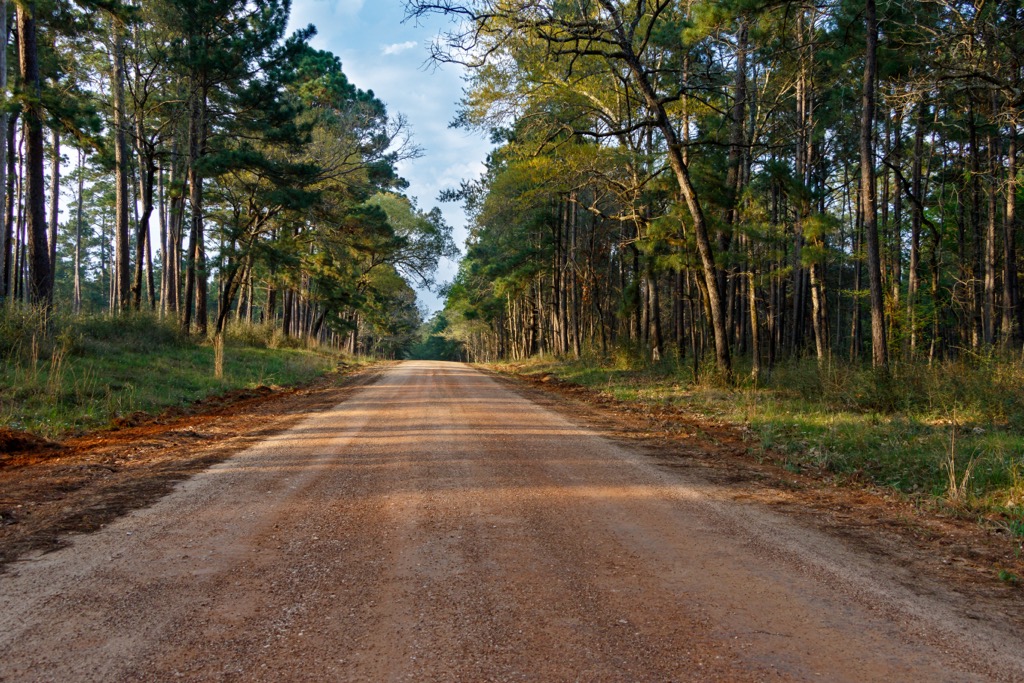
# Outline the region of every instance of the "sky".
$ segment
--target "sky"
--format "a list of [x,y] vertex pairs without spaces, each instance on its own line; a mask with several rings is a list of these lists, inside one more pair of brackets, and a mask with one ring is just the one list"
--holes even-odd
[[[370,90],[387,105],[389,112],[404,114],[411,125],[414,141],[424,152],[420,158],[400,163],[398,171],[411,184],[406,193],[416,198],[421,209],[440,208],[453,231],[456,244],[463,248],[467,232],[465,215],[459,204],[437,202],[439,191],[458,186],[461,180],[477,178],[484,171],[484,161],[491,146],[485,136],[449,128],[463,89],[462,71],[453,65],[427,64],[429,44],[446,25],[443,19],[435,18],[418,24],[412,21],[404,23],[403,0],[293,0],[290,31],[314,24],[319,31],[312,41],[314,47],[332,52],[342,60],[343,68],[350,81],[363,90]],[[418,299],[432,312],[443,308],[443,301],[431,292],[418,290]],[[457,264],[445,261],[437,273],[438,283],[449,281],[455,276]]]

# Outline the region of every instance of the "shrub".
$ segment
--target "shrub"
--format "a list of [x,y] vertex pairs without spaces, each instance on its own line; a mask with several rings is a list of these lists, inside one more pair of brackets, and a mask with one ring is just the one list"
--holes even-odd
[[155,314],[148,312],[133,312],[116,316],[95,315],[83,316],[69,325],[82,339],[85,344],[98,345],[109,345],[140,349],[168,346],[181,346],[187,343],[186,337],[181,333],[176,320],[168,318],[162,320]]
[[305,338],[285,335],[278,330],[274,330],[268,343],[268,347],[272,349],[306,349],[310,346]]
[[274,337],[275,330],[273,324],[267,323],[252,323],[240,321],[229,321],[226,330],[226,343],[257,348],[269,348]]
[[8,305],[0,307],[0,357],[9,360],[15,357],[26,358],[33,353],[33,346],[37,355],[40,350],[40,346],[47,343],[51,335],[50,330],[51,321],[43,309]]

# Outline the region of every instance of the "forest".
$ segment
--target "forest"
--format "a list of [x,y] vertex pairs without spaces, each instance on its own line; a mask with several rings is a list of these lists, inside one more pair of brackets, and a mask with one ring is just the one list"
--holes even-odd
[[9,324],[13,311],[42,311],[46,320],[145,313],[177,327],[182,335],[201,340],[222,335],[231,324],[264,326],[280,338],[319,342],[354,353],[396,356],[409,346],[421,323],[414,286],[431,287],[438,259],[458,253],[439,210],[423,210],[406,194],[395,165],[420,154],[403,116],[391,113],[373,93],[353,86],[336,55],[312,47],[313,25],[287,35],[290,1],[197,0],[3,0],[0,4],[0,88],[6,95],[0,123],[0,294]]
[[[1007,0],[0,0],[0,680],[248,680],[807,680],[1019,680],[1024,669],[1024,245],[1018,206],[1024,181],[1024,7]],[[396,102],[430,135],[423,148]],[[445,220],[461,205],[465,226]]]
[[434,59],[466,65],[471,74],[457,124],[490,133],[498,146],[483,177],[465,183],[446,198],[464,202],[473,219],[468,251],[448,296],[442,326],[475,360],[520,359],[537,354],[576,356],[628,348],[649,358],[689,359],[695,371],[731,378],[740,366],[755,379],[783,360],[813,357],[823,363],[868,363],[879,369],[1001,356],[1020,359],[1024,313],[1020,290],[1021,241],[1018,234],[1019,130],[1024,93],[1024,38],[1020,2],[1010,1],[788,0],[615,0],[415,1],[408,4],[413,16],[446,15],[456,20],[434,46]]

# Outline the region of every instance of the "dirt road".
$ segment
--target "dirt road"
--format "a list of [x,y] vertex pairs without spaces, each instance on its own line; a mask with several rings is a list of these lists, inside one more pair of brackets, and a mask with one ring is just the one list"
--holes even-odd
[[26,558],[0,578],[0,681],[176,680],[513,681],[773,680],[924,681],[1024,680],[1024,652],[1015,638],[992,623],[964,618],[956,596],[937,586],[912,591],[902,570],[868,557],[812,527],[724,496],[717,486],[587,430],[466,366],[438,363],[399,364],[343,402],[181,484],[171,495],[53,553]]

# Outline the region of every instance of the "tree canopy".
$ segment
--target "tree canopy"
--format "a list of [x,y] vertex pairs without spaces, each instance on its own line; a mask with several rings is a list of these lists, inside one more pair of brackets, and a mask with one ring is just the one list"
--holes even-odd
[[[326,340],[353,349],[401,355],[421,323],[413,287],[432,287],[439,258],[456,256],[450,228],[437,210],[423,211],[407,195],[396,164],[419,155],[404,118],[349,81],[337,56],[311,46],[312,25],[287,36],[290,1],[210,0],[37,0],[2,4],[0,33],[18,57],[0,64],[9,99],[0,122],[1,193],[0,299],[85,312],[149,309],[177,319],[186,334],[221,333],[234,320],[278,326],[284,336]],[[75,208],[60,226],[57,211],[60,189],[71,181]]]
[[457,124],[489,132],[499,144],[483,177],[450,194],[465,203],[474,220],[468,251],[446,305],[450,333],[474,358],[521,357],[537,353],[572,354],[624,345],[658,358],[670,350],[700,366],[706,357],[728,378],[737,354],[752,359],[752,373],[790,356],[869,358],[882,369],[893,360],[938,359],[1009,347],[1021,343],[1024,314],[1019,288],[1020,241],[1016,213],[1024,17],[1017,2],[842,0],[828,3],[688,0],[479,0],[409,1],[409,16],[446,15],[453,19],[451,31],[437,38],[434,59],[464,64],[472,71]]

